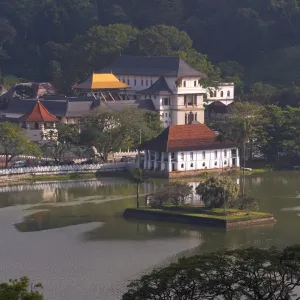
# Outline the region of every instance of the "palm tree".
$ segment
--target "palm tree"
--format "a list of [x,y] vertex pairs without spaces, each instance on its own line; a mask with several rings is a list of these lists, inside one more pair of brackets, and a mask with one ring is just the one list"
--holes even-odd
[[132,180],[135,184],[136,182],[136,207],[139,208],[139,187],[140,183],[142,183],[148,180],[148,178],[145,174],[145,173],[142,169],[138,168],[133,168],[129,170],[131,177],[131,182]]

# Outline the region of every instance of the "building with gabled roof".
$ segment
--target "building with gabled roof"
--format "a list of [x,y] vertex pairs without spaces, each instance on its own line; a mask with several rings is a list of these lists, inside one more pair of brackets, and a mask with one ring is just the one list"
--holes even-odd
[[228,140],[222,141],[218,141],[216,133],[204,124],[191,124],[187,125],[172,125],[167,128],[159,135],[155,138],[140,145],[139,150],[144,150],[144,159],[141,163],[141,158],[139,154],[139,162],[145,170],[150,171],[159,176],[170,177],[176,177],[184,175],[196,175],[204,171],[211,170],[218,170],[234,168],[238,168],[240,164],[239,153],[237,146],[232,142]]
[[94,73],[83,82],[74,86],[73,89],[80,91],[88,95],[92,95],[98,98],[103,101],[110,101],[123,100],[119,93],[120,90],[125,90],[131,87],[125,83],[121,82],[118,78],[111,73],[99,74]]
[[131,86],[126,91],[126,96],[130,99],[142,99],[153,103],[156,109],[160,114],[161,120],[165,128],[171,125],[179,125],[188,124],[192,121],[204,122],[204,97],[210,101],[218,100],[220,97],[224,97],[220,101],[226,100],[228,105],[230,103],[229,98],[232,100],[234,96],[234,85],[224,84],[217,88],[208,89],[203,87],[199,81],[203,78],[208,76],[204,73],[200,72],[190,66],[178,56],[137,56],[121,55],[111,64],[101,69],[100,72],[106,73],[110,72],[114,74],[125,84]]
[[51,140],[57,140],[57,134],[56,123],[60,121],[45,108],[43,104],[38,100],[30,111],[24,115],[19,119],[20,126],[25,129],[25,133],[29,140],[36,142]]

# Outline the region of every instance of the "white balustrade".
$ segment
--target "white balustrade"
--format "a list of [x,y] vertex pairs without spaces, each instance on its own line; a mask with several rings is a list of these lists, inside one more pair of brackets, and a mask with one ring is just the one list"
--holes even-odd
[[16,168],[12,168],[0,169],[0,176],[10,175],[37,174],[57,174],[80,173],[95,173],[99,171],[103,172],[110,171],[124,171],[131,167],[136,167],[136,163],[129,163],[123,162],[125,163],[111,163],[101,164],[81,165],[77,165],[55,166],[44,166],[32,167]]

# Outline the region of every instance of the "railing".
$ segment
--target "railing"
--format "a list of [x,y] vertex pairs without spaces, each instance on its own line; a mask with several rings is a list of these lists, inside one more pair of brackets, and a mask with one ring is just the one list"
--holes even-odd
[[84,173],[108,172],[125,171],[129,168],[136,167],[136,163],[108,163],[104,164],[98,164],[84,165],[50,166],[27,167],[21,168],[14,168],[0,169],[0,176],[13,175],[17,175],[30,174],[34,175],[53,174],[61,174]]

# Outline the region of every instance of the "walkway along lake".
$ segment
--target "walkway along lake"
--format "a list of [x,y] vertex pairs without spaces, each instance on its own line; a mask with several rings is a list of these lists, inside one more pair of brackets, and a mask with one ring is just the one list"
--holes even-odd
[[[0,187],[0,233],[1,237],[0,254],[0,280],[27,275],[32,279],[43,283],[45,300],[115,300],[120,299],[129,280],[135,278],[157,266],[163,265],[183,255],[214,250],[225,247],[229,248],[250,245],[265,247],[273,245],[283,246],[300,242],[299,230],[300,226],[300,172],[274,172],[247,176],[246,191],[257,197],[261,211],[273,213],[277,221],[274,225],[270,225],[225,231],[221,229],[195,227],[169,223],[142,221],[125,221],[121,216],[124,209],[135,205],[135,186],[125,179],[115,178],[104,178],[100,180],[91,180],[51,182],[44,182],[5,187]],[[163,179],[143,185],[141,189],[143,194],[154,190],[167,182]],[[197,184],[194,180],[193,185]]]

